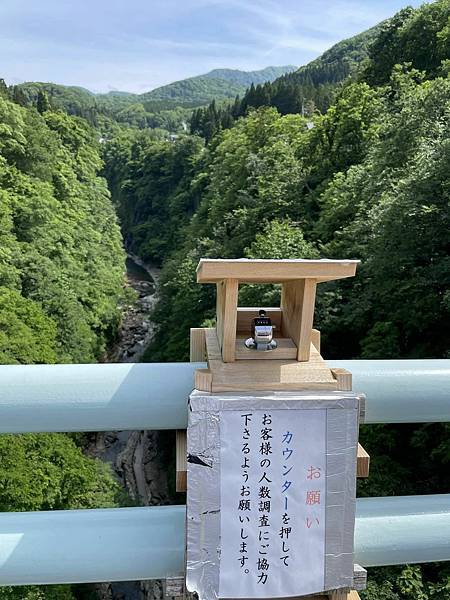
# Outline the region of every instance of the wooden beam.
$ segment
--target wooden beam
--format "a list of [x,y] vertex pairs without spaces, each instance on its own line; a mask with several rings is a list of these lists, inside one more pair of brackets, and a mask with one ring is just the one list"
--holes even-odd
[[358,592],[354,590],[349,592],[345,590],[343,591],[337,590],[324,594],[319,594],[304,596],[298,598],[295,600],[360,600]]
[[328,596],[329,600],[360,600],[360,597],[357,591],[353,590],[349,592],[343,591],[337,591],[333,592]]
[[205,337],[204,328],[190,328],[190,362],[201,362],[205,361],[206,357],[206,344]]
[[319,330],[313,328],[311,334],[311,341],[314,346],[319,353],[320,353],[321,349],[321,335]]
[[222,280],[216,284],[216,331],[217,337],[219,344],[220,349],[222,350],[223,339],[223,335],[225,296],[225,281]]
[[185,597],[185,577],[172,577],[164,579],[164,584],[163,588],[164,592],[164,596],[168,598],[176,598]]
[[370,460],[370,455],[366,451],[361,444],[358,443],[357,456],[357,477],[364,478],[369,476]]
[[360,565],[355,563],[354,565],[353,584],[353,588],[358,591],[366,589],[367,585],[367,570]]
[[352,391],[352,376],[351,372],[347,371],[346,369],[340,368],[331,368],[331,373],[332,371],[333,376],[337,382],[337,389],[340,391]]
[[187,488],[187,439],[186,430],[177,430],[176,433],[176,492],[186,492]]
[[314,314],[316,283],[316,279],[303,279],[296,281],[284,282],[282,286],[281,307],[283,311],[282,324],[283,333],[286,337],[290,337],[297,347],[297,360],[303,362],[309,361],[310,355],[311,339]]
[[194,388],[201,391],[210,392],[212,391],[212,372],[208,369],[196,369],[194,377]]

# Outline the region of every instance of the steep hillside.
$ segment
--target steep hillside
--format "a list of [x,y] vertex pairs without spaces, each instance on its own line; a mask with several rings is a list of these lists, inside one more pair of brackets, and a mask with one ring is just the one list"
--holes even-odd
[[0,94],[0,363],[69,362],[88,362],[100,358],[114,334],[119,318],[117,304],[121,296],[124,259],[119,229],[105,182],[98,174],[102,166],[96,134],[82,119],[45,109],[43,100],[40,112],[22,107],[11,101],[8,90],[2,88]]
[[341,41],[333,46],[316,59],[306,65],[301,67],[293,73],[281,77],[280,81],[290,81],[302,85],[313,83],[315,85],[340,82],[350,75],[356,72],[362,63],[369,55],[369,50],[371,45],[377,37],[384,23],[380,23],[374,27],[350,38]]
[[240,99],[233,104],[217,109],[215,105],[194,111],[191,123],[191,131],[209,139],[220,129],[229,127],[236,118],[246,114],[249,107],[274,106],[281,114],[300,113],[312,115],[316,109],[324,113],[332,102],[338,85],[356,73],[369,55],[370,47],[385,23],[381,23],[376,26],[351,38],[342,41],[336,44],[310,63],[292,72],[287,72],[274,80],[261,83],[253,82]]
[[[119,228],[105,180],[98,175],[102,165],[96,132],[82,119],[45,109],[46,98],[40,94],[38,105],[42,112],[21,106],[12,101],[12,92],[0,79],[0,364],[87,363],[101,360],[107,347],[115,338],[120,317],[119,303],[123,297],[124,256]],[[119,507],[123,493],[109,466],[85,455],[82,450],[83,434],[47,433],[32,433],[21,435],[0,435],[0,511],[24,511]],[[57,585],[46,588],[40,586],[0,587],[0,600],[76,600],[80,598],[74,587]],[[84,90],[75,90],[73,95],[82,97],[88,93]]]

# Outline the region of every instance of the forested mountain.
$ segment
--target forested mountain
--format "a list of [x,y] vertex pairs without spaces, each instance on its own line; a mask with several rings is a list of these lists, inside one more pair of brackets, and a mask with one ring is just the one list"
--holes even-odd
[[[360,258],[362,263],[355,280],[324,284],[318,299],[317,327],[322,330],[325,358],[437,358],[450,356],[449,246],[450,216],[450,81],[448,75],[450,56],[450,0],[440,0],[417,9],[406,9],[368,33],[344,44],[297,73],[302,85],[289,84],[295,73],[264,88],[288,95],[284,108],[270,94],[254,107],[236,102],[237,109],[226,124],[219,122],[207,131],[193,127],[201,135],[183,136],[174,142],[152,140],[146,135],[116,138],[105,145],[106,171],[121,218],[127,245],[140,256],[163,266],[160,300],[153,315],[159,333],[146,355],[148,361],[188,359],[188,328],[210,323],[214,315],[214,289],[196,284],[195,269],[200,257],[294,258],[299,257]],[[411,426],[372,426],[362,432],[363,441],[372,456],[371,478],[359,484],[359,495],[383,495],[448,492],[450,449],[448,425]],[[371,570],[369,589],[360,595],[366,600],[425,600],[449,598],[449,575],[445,568],[432,565]],[[278,300],[279,290],[269,287],[262,293],[250,285],[240,293],[240,305],[270,305]],[[304,105],[323,92],[327,84],[331,92],[321,111]],[[243,100],[263,90],[257,86],[250,89]],[[306,80],[313,95],[303,97]],[[209,113],[221,112],[214,103]]]
[[[368,53],[359,70],[336,89],[334,102],[324,114],[317,112],[305,118],[300,114],[281,114],[273,107],[251,112],[228,129],[216,134],[206,149],[200,136],[182,137],[175,143],[153,141],[147,136],[114,140],[106,146],[106,167],[129,246],[147,260],[165,264],[169,277],[162,335],[151,355],[171,360],[187,353],[187,338],[178,346],[172,338],[178,334],[167,323],[185,321],[187,326],[213,314],[209,291],[184,277],[184,268],[193,273],[198,256],[237,256],[255,252],[252,245],[267,227],[275,227],[273,235],[285,232],[305,238],[314,253],[341,255],[359,255],[367,260],[360,277],[364,280],[364,269],[374,264],[367,279],[367,301],[361,302],[360,291],[344,303],[352,321],[353,336],[343,335],[345,317],[337,308],[323,312],[329,334],[329,352],[335,356],[383,356],[388,338],[391,356],[445,356],[448,350],[446,337],[435,333],[448,327],[443,316],[448,308],[444,287],[446,278],[432,278],[431,271],[445,269],[446,235],[445,189],[425,187],[424,198],[414,195],[418,208],[399,209],[401,195],[407,196],[406,188],[397,189],[398,182],[416,181],[424,167],[435,172],[441,159],[445,162],[431,181],[441,184],[445,171],[448,106],[449,0],[441,0],[416,10],[406,9],[387,22],[330,50],[313,64],[327,64],[339,58],[348,63],[343,47],[357,60]],[[422,269],[412,259],[419,247],[424,251],[423,225],[416,231],[420,239],[412,241],[415,228],[408,226],[409,236],[399,244],[398,238],[410,209],[418,222],[422,217],[438,231],[429,233],[426,255],[434,258],[429,275],[419,275]],[[432,280],[437,286],[420,320],[407,316],[423,311],[421,282]],[[407,48],[408,63],[392,65],[391,55],[401,56],[401,48]],[[424,158],[441,143],[443,155],[430,161]],[[387,62],[379,50],[380,45],[392,48]],[[385,277],[385,270],[400,269],[399,273]],[[385,84],[373,84],[374,71]],[[410,283],[405,289],[397,283],[405,277]],[[177,313],[178,293],[184,306]],[[398,295],[398,314],[391,302]],[[390,236],[394,241],[392,250],[386,238]],[[170,287],[171,280],[177,281],[176,290]],[[385,297],[392,298],[388,308],[385,304]],[[400,270],[403,259],[409,268]],[[175,262],[182,273],[173,272]],[[398,261],[392,261],[391,249]]]
[[107,131],[110,119],[115,120],[117,114],[136,100],[134,95],[120,95],[111,94],[97,95],[84,88],[73,86],[66,86],[53,83],[37,82],[27,82],[10,87],[10,96],[15,102],[26,108],[37,107],[42,100],[53,110],[62,110],[69,115],[81,117],[87,121],[91,126],[98,127],[103,131]]
[[234,99],[237,94],[244,94],[249,85],[273,80],[282,74],[294,70],[294,66],[270,67],[257,71],[243,71],[228,69],[217,69],[203,75],[175,82],[142,94],[114,91],[103,94],[95,94],[84,88],[73,86],[66,86],[53,83],[29,82],[13,86],[11,92],[13,99],[24,107],[36,106],[44,94],[47,98],[51,108],[62,110],[70,115],[82,117],[104,133],[114,129],[114,123],[142,129],[146,128],[163,129],[171,132],[184,131],[186,127],[185,123],[189,122],[193,108],[208,104],[212,100]]
[[229,127],[235,119],[246,114],[250,107],[273,106],[282,114],[286,114],[300,112],[310,116],[317,110],[324,112],[330,105],[336,92],[337,85],[356,72],[364,60],[368,58],[369,48],[384,25],[379,25],[357,35],[336,44],[316,59],[292,72],[288,71],[272,81],[258,82],[254,81],[245,94],[231,105],[218,108],[214,102],[207,107],[194,111],[191,121],[191,132],[202,136],[209,140],[220,128]]
[[252,71],[244,71],[236,69],[215,69],[201,76],[205,78],[223,79],[248,88],[252,83],[256,85],[257,84],[274,81],[277,78],[285,74],[296,70],[297,66],[292,65],[278,67],[270,66],[260,70]]
[[0,196],[1,243],[0,248],[0,292],[3,300],[0,307],[3,326],[0,332],[0,355],[3,362],[88,362],[100,357],[119,317],[117,303],[121,291],[123,264],[120,233],[105,181],[97,175],[102,165],[95,133],[83,120],[43,109],[42,115],[34,109],[25,109],[9,100],[7,92],[0,96]]
[[142,95],[142,99],[149,100],[162,100],[167,99],[176,100],[182,103],[189,102],[194,102],[198,104],[205,104],[212,100],[232,98],[239,94],[243,94],[251,84],[258,84],[272,81],[281,75],[296,69],[292,65],[282,67],[270,67],[257,71],[244,71],[229,69],[216,69],[206,74],[178,81],[155,89]]

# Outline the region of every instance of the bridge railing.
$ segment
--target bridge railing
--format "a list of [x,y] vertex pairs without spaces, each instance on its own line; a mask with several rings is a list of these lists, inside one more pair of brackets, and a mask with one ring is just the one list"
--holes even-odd
[[[184,565],[184,540],[185,506],[156,507],[17,513],[0,513],[0,585],[43,584],[151,579],[182,575]],[[151,364],[125,364],[0,366],[0,433],[13,433],[63,431],[93,431],[159,429],[180,429],[186,427],[187,415],[186,401],[192,387],[193,371],[201,365],[193,363]],[[450,560],[450,494],[421,496],[358,499],[355,535],[355,560],[364,566],[372,566]],[[333,361],[330,365],[345,368],[353,372],[353,389],[367,395],[366,423],[450,422],[450,360],[415,360],[411,361]]]

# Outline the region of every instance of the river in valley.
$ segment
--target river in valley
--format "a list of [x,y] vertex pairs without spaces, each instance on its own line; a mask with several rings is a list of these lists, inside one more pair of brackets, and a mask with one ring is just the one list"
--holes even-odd
[[126,286],[137,294],[136,301],[123,307],[123,313],[118,342],[111,350],[107,358],[107,362],[139,362],[153,335],[153,327],[150,317],[151,311],[157,299],[157,286],[159,275],[159,269],[148,266],[136,256],[129,254],[126,260]]
[[[175,444],[174,432],[140,431],[115,431],[92,434],[86,452],[90,455],[110,464],[115,474],[125,489],[130,498],[129,504],[149,506],[172,503],[167,481],[168,465],[170,458],[170,447]],[[122,321],[117,342],[110,351],[104,362],[139,362],[142,357],[154,334],[154,327],[151,321],[151,311],[157,300],[159,269],[147,265],[136,256],[129,254],[126,263],[126,286],[134,290],[136,298],[123,306]],[[162,582],[158,581],[100,583],[96,587],[99,600],[154,600],[163,598]]]

